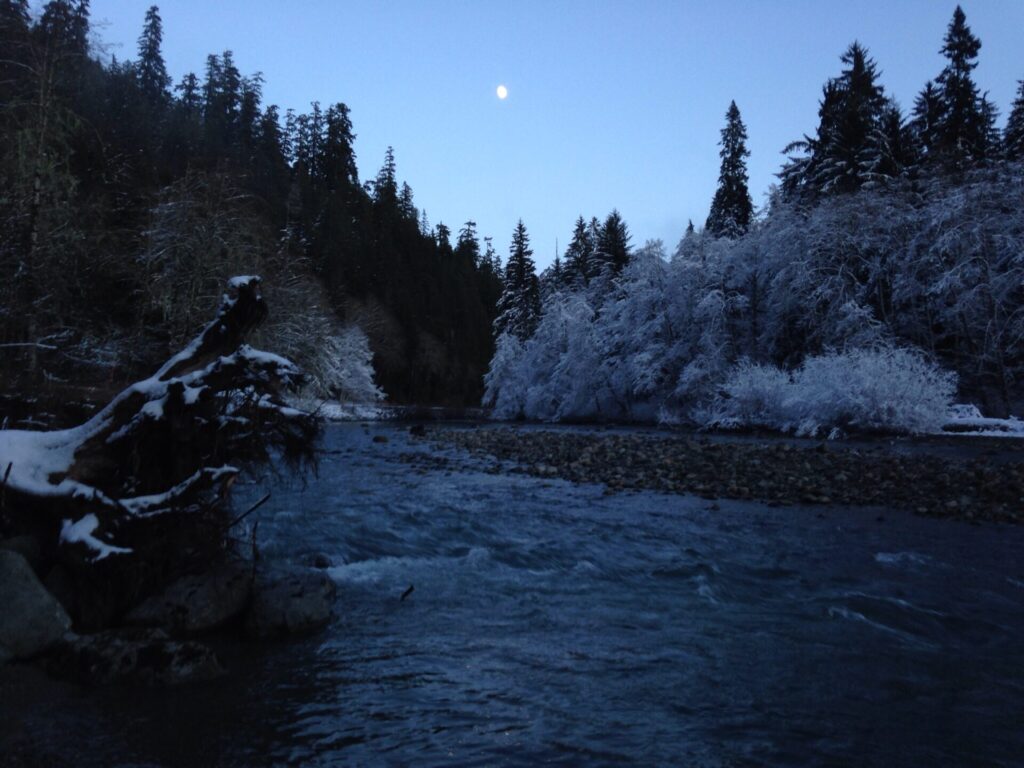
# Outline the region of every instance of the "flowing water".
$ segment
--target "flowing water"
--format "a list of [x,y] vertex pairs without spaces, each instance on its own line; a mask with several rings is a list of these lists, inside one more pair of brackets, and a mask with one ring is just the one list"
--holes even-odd
[[602,487],[485,472],[493,463],[461,457],[456,469],[403,462],[402,453],[437,454],[396,427],[329,427],[317,478],[268,478],[242,491],[253,497],[269,486],[275,495],[259,512],[258,536],[265,558],[303,563],[316,553],[328,554],[339,590],[335,620],[325,632],[308,638],[257,647],[228,643],[223,650],[232,675],[214,684],[161,691],[108,690],[88,692],[62,688],[28,711],[21,739],[39,749],[40,764],[229,766],[300,765],[464,765],[907,766],[1024,765],[1024,530],[923,519],[891,511],[768,507],[652,493],[605,494]]

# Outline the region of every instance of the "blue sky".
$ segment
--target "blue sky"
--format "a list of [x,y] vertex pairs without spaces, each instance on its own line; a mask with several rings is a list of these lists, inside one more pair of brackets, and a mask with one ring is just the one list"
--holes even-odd
[[[441,220],[455,232],[471,217],[504,256],[517,218],[524,219],[540,266],[553,260],[556,238],[563,249],[578,215],[603,217],[615,206],[624,215],[637,245],[649,238],[662,238],[671,251],[690,218],[702,225],[717,181],[719,135],[729,101],[735,98],[748,129],[750,188],[756,205],[760,205],[782,162],[781,148],[814,129],[821,85],[840,70],[839,54],[855,39],[866,45],[880,67],[885,88],[908,110],[925,81],[936,76],[944,64],[938,49],[956,3],[937,0],[850,0],[590,1],[395,0],[367,2],[230,0],[168,0],[159,4],[164,24],[164,55],[175,82],[188,70],[202,74],[206,54],[231,49],[243,74],[264,73],[266,102],[305,111],[311,101],[347,103],[352,112],[361,178],[373,178],[389,145],[394,146],[399,176],[413,187],[417,206],[426,209],[432,225]],[[1024,69],[1024,0],[971,0],[962,4],[971,28],[983,43],[976,80],[999,107],[1003,124]],[[148,0],[92,0],[93,27],[110,54],[133,59]],[[510,90],[505,102],[494,95],[499,83]]]

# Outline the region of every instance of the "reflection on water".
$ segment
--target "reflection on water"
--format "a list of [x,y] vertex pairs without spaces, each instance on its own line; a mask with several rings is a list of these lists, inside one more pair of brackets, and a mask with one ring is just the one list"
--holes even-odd
[[[259,536],[266,558],[306,562],[315,552],[328,554],[339,589],[336,619],[326,633],[297,641],[253,648],[224,641],[231,678],[213,685],[161,692],[60,690],[30,709],[19,744],[33,744],[40,764],[97,765],[697,765],[1013,765],[1024,751],[1024,579],[1022,530],[912,518],[853,511],[784,509],[725,502],[717,512],[700,499],[642,493],[605,496],[602,488],[460,470],[418,470],[396,458],[403,452],[427,450],[394,427],[331,427],[319,476],[308,481],[269,479],[251,494],[273,483],[274,497],[260,512]],[[381,431],[390,442],[370,442]]]

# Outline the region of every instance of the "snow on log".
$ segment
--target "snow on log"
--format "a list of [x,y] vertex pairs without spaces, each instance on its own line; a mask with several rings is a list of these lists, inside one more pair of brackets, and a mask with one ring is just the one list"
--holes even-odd
[[279,450],[287,460],[309,459],[319,423],[313,415],[286,405],[282,394],[302,384],[302,373],[287,359],[247,347],[243,340],[267,315],[258,277],[233,278],[217,316],[186,348],[171,358],[153,376],[128,387],[90,420],[69,430],[46,431],[0,430],[0,531],[30,532],[74,568],[110,569],[114,560],[144,561],[145,576],[140,578],[135,564],[133,592],[144,591],[172,571],[187,567],[185,561],[215,557],[227,547],[225,496],[242,463],[267,460],[271,450]]

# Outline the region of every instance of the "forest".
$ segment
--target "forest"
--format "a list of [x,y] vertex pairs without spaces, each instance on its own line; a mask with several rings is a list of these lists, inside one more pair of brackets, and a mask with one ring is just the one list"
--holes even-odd
[[389,150],[376,176],[361,181],[353,152],[354,128],[348,108],[341,102],[299,113],[262,103],[262,74],[241,75],[230,50],[208,56],[203,70],[172,84],[161,53],[162,21],[156,5],[144,15],[136,59],[103,61],[91,50],[89,0],[50,0],[33,19],[27,0],[0,0],[0,283],[0,349],[3,387],[9,391],[74,393],[83,384],[114,387],[150,371],[194,334],[220,303],[227,277],[259,273],[273,313],[253,339],[261,347],[289,356],[310,374],[309,396],[455,404],[480,401],[483,374],[493,351],[491,324],[501,285],[499,259],[488,243],[483,251],[473,220],[466,221],[456,234],[441,222],[431,228],[413,202],[412,188],[398,180],[395,155]]
[[564,257],[537,277],[524,227],[516,231],[496,322],[497,350],[487,375],[485,400],[499,417],[551,420],[638,420],[720,427],[762,426],[805,434],[837,434],[847,427],[922,432],[940,428],[954,402],[968,402],[997,417],[1021,412],[1024,359],[1024,80],[1002,131],[997,128],[998,111],[973,79],[981,45],[958,6],[941,46],[947,65],[922,90],[907,115],[879,82],[878,65],[857,41],[840,56],[842,70],[823,85],[817,130],[792,143],[765,211],[755,211],[747,185],[745,129],[737,104],[730,103],[720,141],[721,173],[705,226],[689,228],[671,255],[659,240],[631,249],[628,229],[615,211],[603,222],[579,218]]
[[765,209],[755,210],[746,180],[747,134],[738,105],[730,103],[721,134],[719,183],[703,227],[690,226],[672,252],[659,240],[636,246],[621,214],[576,219],[568,247],[538,276],[526,226],[518,222],[505,263],[469,219],[454,232],[418,209],[390,148],[374,178],[361,181],[355,158],[353,117],[342,102],[298,112],[262,103],[262,74],[241,75],[230,50],[208,56],[203,71],[172,83],[161,54],[162,22],[156,5],[144,15],[135,60],[103,60],[90,49],[89,0],[50,0],[33,19],[26,0],[1,0],[0,10],[0,236],[0,351],[4,389],[21,392],[123,383],[141,375],[182,345],[218,304],[227,277],[259,273],[274,313],[253,338],[259,346],[294,359],[309,375],[307,394],[315,398],[490,406],[498,418],[655,420],[721,426],[757,423],[808,433],[845,424],[929,430],[958,399],[1000,417],[1019,410],[1024,369],[1024,80],[1000,130],[998,109],[974,80],[981,44],[957,6],[940,47],[947,64],[921,90],[908,113],[886,91],[868,48],[855,41],[839,57],[841,69],[822,86],[818,126],[790,145]]

